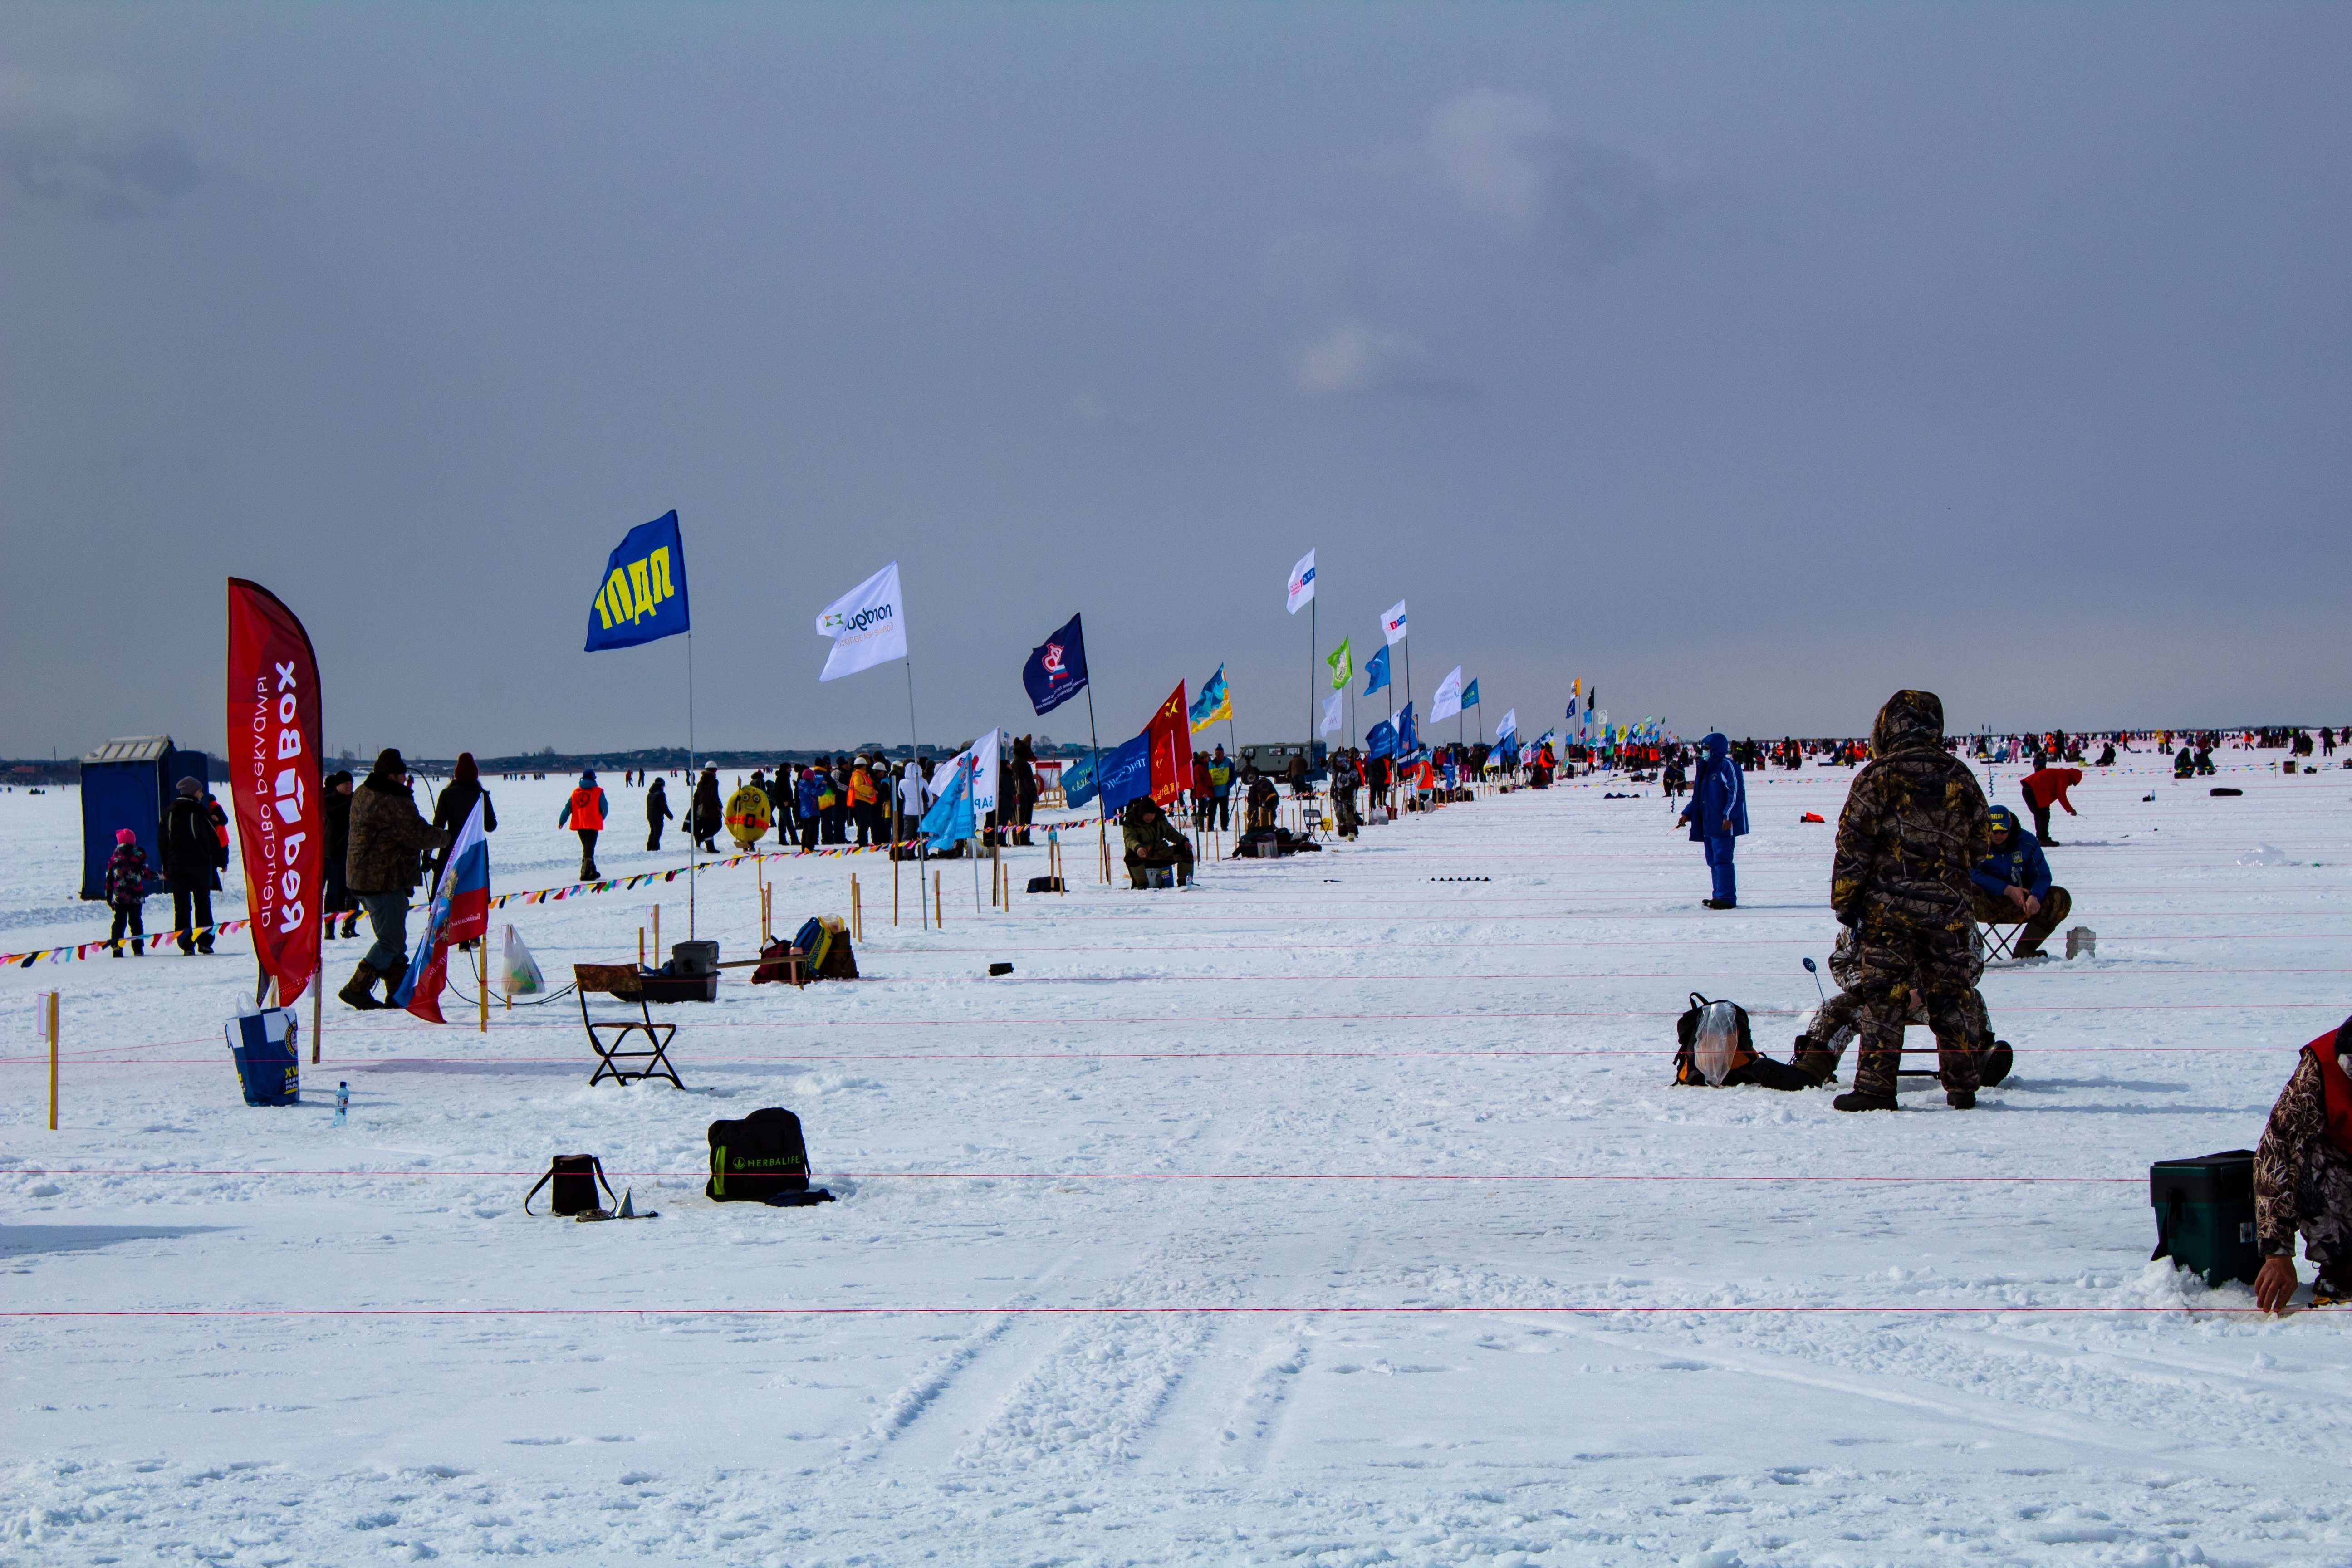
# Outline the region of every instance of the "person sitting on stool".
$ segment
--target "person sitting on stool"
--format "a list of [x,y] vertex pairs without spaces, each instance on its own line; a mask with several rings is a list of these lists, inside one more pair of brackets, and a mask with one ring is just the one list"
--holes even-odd
[[1146,795],[1130,801],[1122,813],[1122,834],[1126,861],[1134,889],[1150,887],[1150,871],[1172,868],[1179,887],[1190,883],[1194,856],[1189,840],[1173,826],[1155,801]]
[[2072,911],[2069,890],[2052,884],[2052,874],[2035,836],[2024,832],[2014,813],[2005,806],[1993,806],[1988,811],[1991,852],[1971,873],[1973,916],[1979,924],[2023,924],[2023,929],[2011,952],[2015,959],[2025,960],[2042,956],[2042,944]]
[[2312,1304],[2330,1306],[2352,1298],[2352,1079],[2347,1077],[2346,1051],[2352,1047],[2352,1018],[2345,1026],[2305,1045],[2287,1084],[2273,1106],[2256,1149],[2254,1166],[2255,1233],[2263,1259],[2254,1283],[2256,1303],[2265,1312],[2284,1310],[2298,1284],[2293,1247],[2300,1231],[2307,1255],[2318,1268]]

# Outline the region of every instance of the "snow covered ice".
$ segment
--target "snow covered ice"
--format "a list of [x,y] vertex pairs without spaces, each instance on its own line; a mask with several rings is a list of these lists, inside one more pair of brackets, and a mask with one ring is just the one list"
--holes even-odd
[[[1915,1093],[1901,1115],[1836,1115],[1829,1093],[1671,1088],[1672,1025],[1692,989],[1742,1002],[1778,1056],[1816,999],[1800,957],[1829,952],[1828,856],[1847,770],[1754,774],[1738,911],[1702,910],[1706,872],[1658,796],[1604,801],[1601,781],[1457,805],[1295,860],[1214,864],[1184,893],[1090,885],[1091,829],[1071,846],[1072,892],[976,910],[970,864],[944,864],[945,929],[890,925],[890,866],[878,856],[769,862],[778,926],[846,910],[851,870],[864,885],[863,982],[754,989],[731,971],[715,1005],[670,1009],[687,1091],[595,1087],[572,1001],[439,1027],[334,1004],[299,1109],[245,1108],[219,1032],[253,977],[241,935],[212,959],[108,958],[0,974],[13,1041],[0,1082],[0,1303],[7,1346],[0,1457],[0,1563],[2297,1563],[2352,1561],[2345,1458],[2352,1318],[2211,1314],[2252,1300],[2149,1265],[2148,1163],[2252,1144],[2300,1044],[2346,1016],[2347,778],[2276,773],[2276,754],[2229,752],[2221,800],[2145,753],[2086,780],[2051,858],[2099,956],[1991,972],[1983,987],[2017,1070],[1967,1115]],[[103,934],[98,907],[77,904],[78,794],[0,795],[0,946],[13,952]],[[779,1212],[702,1197],[705,1124],[772,1103],[799,1112],[832,1206]],[[627,960],[656,899],[667,941],[687,934],[683,882],[504,910],[559,985],[574,962]],[[566,781],[496,781],[495,889],[565,883],[578,852],[553,825]],[[656,1221],[592,1226],[522,1215],[521,1195],[553,1153],[592,1151]],[[698,927],[749,957],[758,899],[749,865],[702,877]],[[49,1134],[31,996],[63,990],[62,1131]],[[624,826],[599,852],[608,877],[679,863],[633,850]],[[1044,870],[1043,834],[1011,858],[1014,888]],[[365,942],[329,944],[331,987]],[[352,1085],[350,1125],[331,1125],[335,1081]]]

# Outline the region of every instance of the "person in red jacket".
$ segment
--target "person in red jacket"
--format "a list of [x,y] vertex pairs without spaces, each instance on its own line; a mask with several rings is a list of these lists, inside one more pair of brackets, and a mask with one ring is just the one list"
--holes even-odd
[[2084,773],[2080,768],[2045,766],[2023,776],[2021,782],[2021,789],[2032,816],[2036,838],[2042,847],[2058,847],[2058,841],[2050,836],[2050,813],[2053,805],[2062,805],[2069,816],[2077,815],[2067,794],[2071,786],[2083,781]]

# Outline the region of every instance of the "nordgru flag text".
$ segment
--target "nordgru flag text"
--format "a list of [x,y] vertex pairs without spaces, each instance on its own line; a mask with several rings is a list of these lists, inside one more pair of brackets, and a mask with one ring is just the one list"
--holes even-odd
[[585,651],[593,651],[635,646],[688,631],[690,625],[688,591],[677,515],[674,509],[660,518],[632,529],[611,554],[589,615]]
[[908,650],[898,563],[894,561],[826,607],[816,619],[815,631],[835,640],[819,680],[829,681],[908,655]]

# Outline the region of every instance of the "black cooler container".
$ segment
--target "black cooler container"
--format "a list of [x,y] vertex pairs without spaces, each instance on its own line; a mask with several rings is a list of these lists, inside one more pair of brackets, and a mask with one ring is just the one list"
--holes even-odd
[[2252,1284],[2263,1262],[2256,1237],[2252,1151],[2236,1149],[2191,1159],[2158,1162],[2150,1167],[2150,1201],[2156,1211],[2159,1240],[2151,1258],[2168,1258],[2198,1275],[2210,1288],[2231,1281]]

